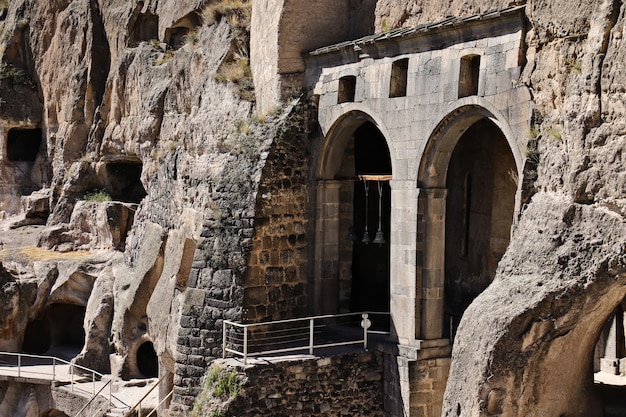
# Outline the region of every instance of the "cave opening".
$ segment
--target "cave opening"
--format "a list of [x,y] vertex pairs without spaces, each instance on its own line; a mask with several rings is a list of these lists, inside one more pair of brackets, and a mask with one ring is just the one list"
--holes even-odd
[[140,345],[138,349],[136,354],[137,366],[140,373],[146,378],[158,377],[158,357],[156,353],[152,342],[148,341]]
[[30,129],[18,129],[14,128],[9,130],[7,140],[7,157],[9,161],[19,162],[33,162],[35,161],[40,149],[42,141],[42,131],[40,128]]
[[141,175],[143,164],[139,161],[117,161],[106,164],[106,169],[107,181],[106,190],[110,195],[112,199],[129,203],[139,203],[147,194],[142,182],[141,181]]
[[49,306],[38,318],[29,322],[25,330],[22,351],[26,353],[37,354],[42,354],[53,350],[65,352],[70,357],[82,349],[85,339],[85,334],[83,326],[86,308],[82,306],[72,304],[54,303]]

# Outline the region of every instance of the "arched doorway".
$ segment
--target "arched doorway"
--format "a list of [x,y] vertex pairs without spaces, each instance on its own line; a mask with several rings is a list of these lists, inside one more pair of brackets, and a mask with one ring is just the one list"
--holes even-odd
[[491,282],[495,275],[497,265],[504,254],[509,242],[515,204],[515,197],[517,186],[515,159],[502,132],[489,119],[485,118],[474,123],[462,134],[451,155],[446,180],[445,265],[444,298],[444,336],[453,340],[456,329],[463,313],[476,296],[482,292]]
[[152,342],[146,341],[139,346],[137,350],[136,356],[137,366],[139,373],[146,378],[157,377],[158,375],[158,358],[156,353]]
[[594,378],[595,386],[602,401],[605,417],[614,417],[626,415],[626,344],[624,320],[624,310],[626,306],[626,300],[623,300],[617,307],[605,323],[596,344],[593,361]]
[[518,149],[509,142],[510,130],[503,127],[491,112],[481,106],[472,105],[459,108],[444,118],[435,129],[424,151],[418,174],[418,262],[422,263],[418,271],[418,288],[421,283],[421,299],[416,314],[416,339],[453,338],[462,314],[476,296],[490,284],[495,275],[496,268],[508,245],[515,211],[519,172],[522,159]]
[[85,342],[85,332],[83,326],[86,308],[82,306],[72,304],[54,303],[47,307],[45,311],[37,318],[29,322],[25,330],[22,351],[26,353],[40,354],[47,353],[53,353],[60,357],[67,357],[68,359],[76,355],[82,348]]
[[315,266],[315,313],[331,313],[351,311],[389,311],[389,270],[390,210],[391,202],[389,186],[392,171],[390,153],[384,135],[372,119],[361,113],[348,115],[338,123],[328,136],[322,156],[317,187],[317,221],[316,225]]

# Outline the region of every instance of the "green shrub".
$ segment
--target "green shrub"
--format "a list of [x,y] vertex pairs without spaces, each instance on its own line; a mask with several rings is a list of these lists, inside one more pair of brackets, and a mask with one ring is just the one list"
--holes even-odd
[[112,201],[111,197],[106,191],[102,190],[94,190],[96,191],[89,192],[84,195],[83,199],[84,201],[93,202],[103,202]]
[[229,370],[213,363],[207,371],[203,379],[203,387],[202,391],[197,397],[191,413],[191,417],[202,417],[206,416],[213,417],[227,417],[227,403],[242,393],[241,381],[237,372],[233,370]]

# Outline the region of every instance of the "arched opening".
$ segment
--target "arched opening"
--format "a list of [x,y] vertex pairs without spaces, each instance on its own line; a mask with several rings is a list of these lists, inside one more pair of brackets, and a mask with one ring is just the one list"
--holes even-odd
[[116,200],[131,203],[139,203],[147,194],[141,180],[142,165],[141,161],[118,161],[108,163],[106,166],[107,184],[106,189],[113,199]]
[[391,202],[389,184],[392,171],[390,154],[385,138],[377,126],[366,115],[352,115],[341,121],[331,135],[327,150],[323,156],[321,179],[317,187],[317,214],[315,263],[316,285],[315,292],[317,313],[329,313],[366,310],[375,311],[389,311],[390,281],[389,277],[390,257],[389,241]]
[[39,127],[35,129],[10,129],[8,133],[7,142],[7,157],[9,161],[23,161],[34,162],[39,152],[42,141],[42,131]]
[[605,417],[614,417],[626,415],[626,345],[624,321],[624,309],[626,302],[622,301],[605,323],[595,347],[593,363],[595,385],[602,400]]
[[389,153],[384,137],[374,125],[368,122],[360,126],[354,133],[354,149],[355,173],[358,180],[353,183],[353,230],[356,234],[353,241],[352,260],[352,285],[351,302],[353,311],[389,311],[389,251],[390,209],[391,203],[388,179],[391,175],[391,165]]
[[41,354],[51,351],[58,352],[59,356],[71,358],[81,350],[85,341],[85,334],[83,326],[86,307],[77,305],[56,303],[50,305],[38,318],[29,322],[25,330],[22,351],[26,353]]
[[506,250],[509,242],[515,204],[515,195],[517,188],[516,176],[511,174],[516,172],[515,161],[504,135],[490,120],[485,118],[471,125],[460,138],[451,155],[446,178],[447,197],[446,202],[445,242],[444,335],[452,340],[457,326],[463,313],[476,296],[482,292],[491,282],[495,275],[497,265]]
[[138,13],[134,19],[134,23],[132,18],[129,26],[131,27],[128,42],[129,46],[133,47],[144,41],[149,41],[153,39],[158,39],[158,15],[147,13]]
[[158,375],[158,358],[156,353],[152,342],[148,341],[140,345],[136,352],[137,366],[139,371],[144,377],[148,378],[157,377]]

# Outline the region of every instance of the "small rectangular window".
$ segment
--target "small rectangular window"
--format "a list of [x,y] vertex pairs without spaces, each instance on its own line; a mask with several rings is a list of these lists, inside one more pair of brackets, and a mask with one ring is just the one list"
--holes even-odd
[[479,76],[480,64],[480,55],[469,55],[461,58],[460,67],[458,97],[460,98],[479,94],[478,93]]
[[356,84],[356,76],[344,76],[339,79],[338,99],[338,103],[350,102],[354,102],[355,98]]
[[392,68],[390,84],[390,97],[401,97],[406,96],[407,92],[408,64],[408,58],[398,60],[392,63]]

